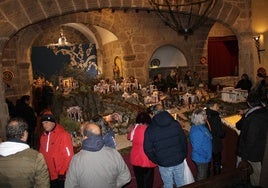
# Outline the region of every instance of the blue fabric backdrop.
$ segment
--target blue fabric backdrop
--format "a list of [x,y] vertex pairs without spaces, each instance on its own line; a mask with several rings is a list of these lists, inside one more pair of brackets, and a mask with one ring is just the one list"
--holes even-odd
[[97,61],[96,46],[95,44],[78,44],[80,45],[68,46],[54,46],[48,47],[44,46],[38,47],[33,47],[31,56],[32,64],[34,75],[41,75],[48,79],[53,75],[61,76],[59,75],[64,66],[64,64],[69,64],[72,68],[79,69],[86,72],[89,76],[89,78],[95,77],[98,73]]

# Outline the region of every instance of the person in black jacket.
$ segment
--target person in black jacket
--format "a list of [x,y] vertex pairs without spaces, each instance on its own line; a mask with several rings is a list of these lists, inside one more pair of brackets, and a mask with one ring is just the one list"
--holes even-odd
[[29,136],[28,134],[27,144],[31,145],[30,146],[30,147],[34,147],[34,135],[35,129],[37,122],[36,114],[35,114],[34,110],[30,105],[30,96],[28,95],[24,95],[19,99],[17,100],[15,108],[16,110],[16,116],[22,118],[28,125],[29,126],[28,130]]
[[225,136],[225,132],[224,132],[220,116],[218,110],[219,112],[219,107],[218,103],[214,100],[209,100],[206,104],[207,126],[209,129],[212,135],[212,155],[213,171],[214,175],[220,174],[221,172],[221,165],[222,153],[221,153],[223,148],[222,145],[222,140]]
[[169,75],[168,75],[166,79],[166,84],[169,91],[170,89],[170,91],[175,88],[177,88],[177,75],[175,70],[171,70]]
[[238,143],[238,149],[237,153],[241,160],[245,160],[250,163],[253,169],[253,174],[250,175],[250,181],[253,186],[260,186],[260,176],[264,155],[266,144],[267,133],[268,127],[268,107],[263,107],[260,99],[258,94],[252,91],[247,98],[247,102],[250,108],[249,109],[236,124],[236,128],[241,131],[240,132]]
[[6,98],[6,101],[8,108],[9,115],[10,119],[16,116],[16,112],[15,105],[14,106],[13,102]]
[[148,128],[146,130],[144,136],[144,152],[152,162],[159,165],[159,171],[165,187],[173,187],[174,183],[178,187],[184,185],[184,164],[183,162],[186,157],[187,153],[187,143],[186,136],[179,122],[174,119],[169,113],[158,106],[156,106],[156,109],[152,110],[154,114],[152,121]]
[[255,87],[252,88],[252,92],[253,92],[257,93],[261,101],[264,105],[267,105],[268,103],[268,96],[267,96],[265,76],[263,74],[259,73],[258,73],[256,77],[257,81],[256,82]]
[[235,88],[239,88],[243,90],[247,90],[249,92],[251,91],[252,83],[249,78],[247,74],[243,73],[245,74],[242,74],[241,78],[236,85]]
[[158,73],[156,77],[154,79],[154,83],[153,84],[157,87],[158,91],[160,91],[165,92],[166,90],[166,80],[163,78],[161,73]]

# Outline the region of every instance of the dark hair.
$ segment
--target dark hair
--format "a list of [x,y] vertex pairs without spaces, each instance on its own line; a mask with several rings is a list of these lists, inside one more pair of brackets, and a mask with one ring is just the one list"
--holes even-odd
[[108,123],[101,115],[97,114],[98,115],[93,116],[90,121],[91,122],[95,123],[100,128],[102,135],[105,135],[109,130],[110,132],[111,128]]
[[23,137],[24,133],[24,131],[28,131],[28,125],[23,119],[19,118],[13,118],[9,120],[6,127],[6,134],[7,140],[16,139],[21,139]]
[[247,80],[249,80],[249,76],[245,73],[241,75],[243,76],[241,77],[243,77]]
[[24,102],[30,100],[30,96],[28,95],[24,95],[20,98],[21,102]]
[[155,106],[151,106],[147,108],[147,113],[153,115],[155,108]]
[[206,102],[206,107],[209,108],[213,107],[217,102],[215,99],[211,99]]
[[141,112],[137,115],[136,119],[136,123],[139,124],[140,123],[141,124],[145,124],[149,125],[151,122],[151,118],[148,112]]
[[264,76],[266,76],[266,69],[262,67],[260,67],[259,69],[258,67],[257,73],[260,73]]
[[260,98],[258,94],[259,93],[254,92],[250,92],[248,95],[247,100],[248,104],[253,107],[262,105]]
[[162,105],[158,104],[156,105],[154,105],[147,108],[147,113],[152,114],[150,115],[155,115],[164,110]]
[[257,76],[261,78],[265,78],[265,76],[261,73],[257,73]]

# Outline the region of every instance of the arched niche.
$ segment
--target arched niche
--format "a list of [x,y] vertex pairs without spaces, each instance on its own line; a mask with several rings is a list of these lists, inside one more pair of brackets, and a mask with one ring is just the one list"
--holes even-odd
[[171,45],[165,45],[156,49],[154,53],[152,55],[150,59],[149,66],[149,79],[152,80],[154,76],[155,76],[159,73],[161,73],[164,79],[169,74],[171,69],[177,69],[180,67],[187,67],[187,61],[184,54],[177,48]]
[[208,71],[209,85],[216,85],[233,86],[234,82],[238,80],[239,66],[239,51],[238,40],[234,32],[229,28],[222,23],[216,22],[211,29],[209,33],[207,42],[208,54]]

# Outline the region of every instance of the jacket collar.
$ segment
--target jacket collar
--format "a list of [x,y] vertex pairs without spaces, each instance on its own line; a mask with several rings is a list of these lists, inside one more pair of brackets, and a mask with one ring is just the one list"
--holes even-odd
[[256,106],[254,107],[253,107],[246,112],[245,117],[248,117],[250,114],[259,109],[263,107],[261,106]]
[[104,144],[104,142],[102,136],[98,135],[93,135],[88,138],[84,140],[83,139],[82,145],[82,149],[86,150],[87,151],[91,151],[95,152],[101,150],[103,148]]

